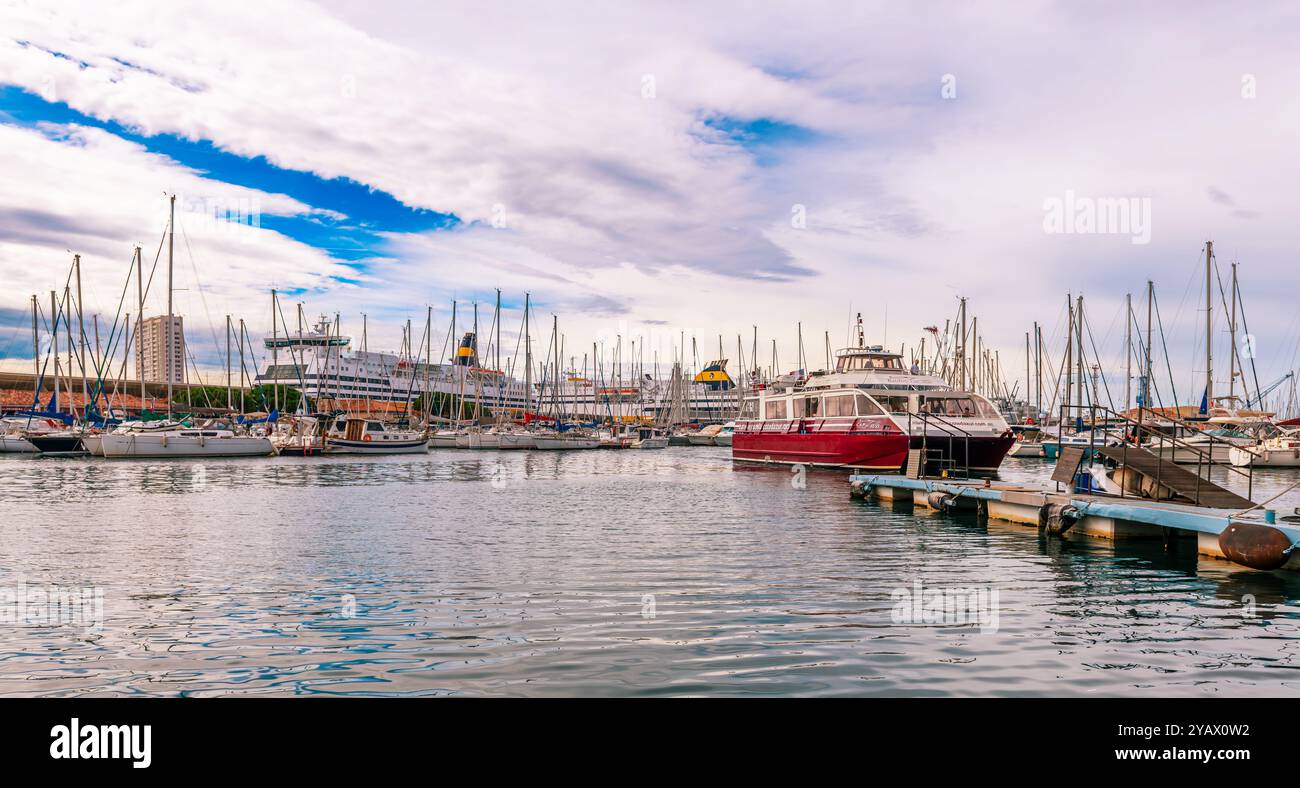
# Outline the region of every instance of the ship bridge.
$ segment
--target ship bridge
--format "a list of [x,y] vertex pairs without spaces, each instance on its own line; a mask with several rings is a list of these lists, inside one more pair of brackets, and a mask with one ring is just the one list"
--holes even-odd
[[284,350],[325,348],[343,348],[350,345],[351,337],[334,334],[333,323],[323,314],[314,327],[307,334],[302,331],[279,333],[264,337],[264,345],[267,349]]

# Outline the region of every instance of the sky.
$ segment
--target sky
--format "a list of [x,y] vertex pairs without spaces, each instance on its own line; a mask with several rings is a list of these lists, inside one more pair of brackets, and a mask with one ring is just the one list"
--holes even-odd
[[[810,367],[822,366],[824,338],[843,346],[854,314],[862,312],[869,342],[914,350],[924,327],[953,319],[961,296],[1011,378],[1024,378],[1024,336],[1036,320],[1059,359],[1067,294],[1082,295],[1106,373],[1122,378],[1125,293],[1145,310],[1146,281],[1154,280],[1180,400],[1198,402],[1204,373],[1204,241],[1213,239],[1222,277],[1236,261],[1262,385],[1300,364],[1300,310],[1295,309],[1300,120],[1300,7],[1262,2],[1243,9],[1184,3],[742,3],[306,2],[270,0],[240,14],[209,3],[0,3],[0,367],[26,370],[31,362],[30,299],[64,287],[74,252],[81,255],[85,307],[110,325],[119,311],[138,311],[127,268],[137,244],[154,276],[144,313],[165,313],[167,194],[178,195],[173,295],[198,366],[209,373],[221,365],[225,315],[244,320],[255,337],[271,331],[271,288],[283,294],[283,313],[340,314],[345,332],[358,336],[365,316],[370,349],[397,349],[406,319],[421,330],[430,307],[437,355],[457,301],[461,326],[476,300],[484,324],[501,290],[504,337],[516,337],[525,292],[534,304],[534,339],[544,343],[555,314],[568,349],[640,341],[644,359],[666,362],[694,337],[701,358],[750,350],[756,327],[762,365],[775,339],[780,370],[795,368],[800,325]],[[1227,323],[1215,304],[1216,389],[1226,385]]]

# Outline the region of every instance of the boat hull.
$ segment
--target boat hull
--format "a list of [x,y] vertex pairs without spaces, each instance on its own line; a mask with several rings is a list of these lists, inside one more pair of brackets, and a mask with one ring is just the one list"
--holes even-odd
[[925,449],[930,473],[947,468],[966,470],[977,473],[996,473],[1015,442],[1014,436],[964,437],[942,438],[931,435],[927,438],[913,435],[910,440],[911,449]]
[[1225,465],[1231,463],[1231,453],[1234,449],[1243,447],[1232,446],[1225,443],[1216,442],[1212,444],[1200,444],[1194,449],[1189,446],[1183,446],[1166,443],[1163,447],[1159,443],[1145,447],[1150,451],[1163,459],[1170,460],[1177,464],[1186,464],[1190,465],[1203,464],[1208,460],[1211,464]]
[[733,435],[732,460],[752,462],[859,468],[883,471],[897,471],[906,462],[909,439],[901,433],[858,434],[836,433],[742,433],[738,431]]
[[499,436],[499,449],[504,450],[529,449],[536,448],[536,443],[533,435],[526,433],[504,433]]
[[721,446],[729,447],[733,445],[733,433],[720,433],[714,437],[714,445]]
[[83,443],[81,435],[51,434],[26,436],[26,440],[32,444],[38,451],[45,455],[58,456],[64,456],[83,455],[87,453]]
[[535,441],[535,448],[542,450],[560,450],[595,449],[600,447],[600,442],[598,438],[577,437],[573,438],[557,437],[546,437],[536,436]]
[[282,456],[319,456],[325,454],[325,448],[322,442],[318,441],[284,443],[276,446],[276,453]]
[[1239,467],[1300,467],[1300,448],[1267,448],[1266,447],[1235,447],[1229,451],[1229,459],[1232,465]]
[[134,434],[111,434],[99,435],[103,456],[110,459],[151,458],[151,459],[241,457],[269,456],[276,452],[269,438],[246,436],[205,438],[192,436]]
[[1008,456],[1023,458],[1041,458],[1045,456],[1043,445],[1040,443],[1016,442],[1010,451]]
[[326,454],[392,454],[423,453],[427,451],[429,442],[427,438],[421,437],[413,440],[397,440],[387,441],[383,440],[357,441],[335,438],[330,438],[327,443]]
[[430,448],[457,448],[457,443],[458,435],[455,433],[437,433],[430,438],[428,444]]
[[83,436],[82,441],[85,449],[91,456],[103,456],[102,440],[103,434],[88,434]]
[[20,436],[16,435],[0,435],[0,453],[35,453],[39,451],[32,443]]

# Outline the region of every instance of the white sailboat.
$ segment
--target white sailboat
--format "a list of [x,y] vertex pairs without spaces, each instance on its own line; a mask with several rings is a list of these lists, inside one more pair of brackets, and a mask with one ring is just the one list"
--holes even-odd
[[269,456],[276,452],[270,438],[235,431],[225,424],[217,423],[211,426],[192,428],[185,427],[144,431],[129,431],[100,434],[99,447],[103,457],[110,459],[149,458],[207,458]]
[[1228,450],[1228,456],[1231,464],[1238,467],[1245,467],[1249,466],[1274,468],[1291,467],[1300,467],[1300,431],[1291,430],[1264,440],[1253,446],[1237,446]]

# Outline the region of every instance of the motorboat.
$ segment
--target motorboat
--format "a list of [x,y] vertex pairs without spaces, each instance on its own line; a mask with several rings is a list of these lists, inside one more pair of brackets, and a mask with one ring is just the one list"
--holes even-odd
[[422,453],[427,451],[429,440],[421,431],[389,429],[380,420],[354,416],[336,419],[326,435],[326,454],[379,454]]
[[898,472],[907,461],[909,448],[922,452],[927,469],[974,473],[995,473],[1015,440],[1011,428],[991,402],[975,392],[956,390],[943,379],[903,366],[902,355],[879,346],[866,346],[861,316],[857,316],[857,346],[837,351],[835,370],[817,372],[756,387],[745,396],[733,433],[732,458],[738,461],[861,468],[886,472]]

